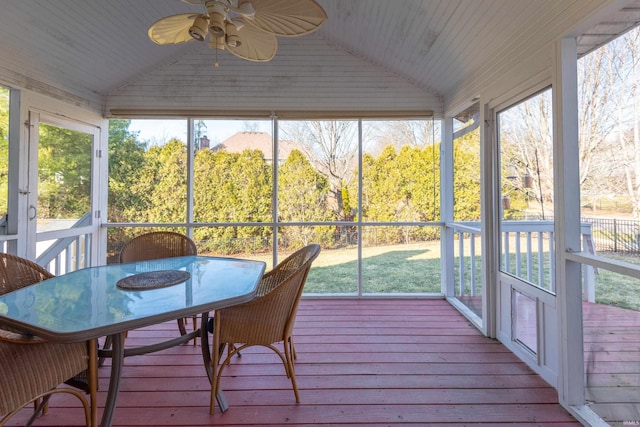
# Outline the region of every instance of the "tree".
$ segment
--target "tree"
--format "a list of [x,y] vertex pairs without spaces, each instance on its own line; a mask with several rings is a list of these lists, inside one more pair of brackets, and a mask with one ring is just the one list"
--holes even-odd
[[[272,194],[272,178],[271,169],[265,160],[263,154],[260,150],[255,149],[251,150],[245,150],[237,156],[231,170],[231,180],[235,183],[236,193],[235,199],[236,203],[236,210],[232,216],[234,221],[259,222],[268,222],[272,220],[271,210]],[[265,237],[270,235],[270,230],[262,226],[252,226],[250,227],[238,227],[237,236],[241,238]]]
[[618,135],[615,153],[616,164],[623,172],[623,187],[632,204],[632,214],[634,218],[640,217],[640,88],[640,30],[636,28],[622,37],[619,41],[622,45],[626,56],[618,55],[618,61],[614,61],[618,78],[616,82],[620,87],[617,92],[619,96],[619,106],[625,105],[626,108],[619,107],[617,111],[618,115]]
[[352,212],[346,212],[342,195],[343,189],[348,187],[352,178],[358,154],[357,122],[353,121],[302,121],[300,122],[283,122],[283,134],[298,143],[303,151],[314,167],[328,179],[332,198],[334,204],[333,209],[336,220],[343,220],[349,218]]
[[[308,222],[329,221],[333,220],[333,214],[326,204],[329,191],[329,183],[327,178],[317,172],[302,152],[298,150],[292,150],[286,160],[279,169],[278,204],[279,209],[278,214],[280,222]],[[305,246],[312,242],[321,242],[326,244],[330,242],[331,234],[331,228],[315,226],[313,227],[296,225],[283,227],[283,235],[287,241],[295,246]]]
[[[401,148],[396,158],[396,167],[401,173],[400,181],[397,186],[401,197],[396,206],[396,220],[401,222],[436,221],[440,218],[439,211],[439,151],[435,145],[422,147],[406,145]],[[411,226],[402,226],[404,243],[410,243],[412,237],[419,239],[428,238],[430,233],[425,234],[426,230]]]
[[[194,164],[194,221],[199,222],[271,222],[271,171],[260,150],[246,150],[241,153],[230,153],[225,150],[214,151],[201,150],[196,153]],[[255,226],[241,227],[199,228],[194,231],[194,237],[205,242],[202,246],[208,250],[224,253],[232,253],[244,250],[249,247],[260,250],[264,245],[263,241],[269,234],[269,227]],[[251,246],[246,243],[252,241]]]
[[[640,30],[635,29],[578,60],[579,134],[579,170],[581,198],[594,209],[600,198],[618,195],[626,196],[632,203],[634,217],[640,216],[640,89],[638,75],[638,62],[640,58]],[[510,164],[520,176],[531,175],[533,179],[531,189],[526,192],[538,203],[538,210],[544,215],[551,211],[553,204],[553,184],[551,138],[551,110],[550,91],[546,91],[543,96],[538,95],[509,110],[515,114],[508,120],[501,120],[501,147],[503,164]]]
[[395,212],[397,204],[401,197],[398,193],[399,183],[401,178],[400,173],[395,164],[396,156],[395,148],[391,145],[388,145],[376,159],[369,154],[365,154],[363,161],[363,204],[362,208],[363,212],[363,220],[368,221],[389,222],[395,220]]
[[140,204],[127,209],[127,218],[136,218],[140,222],[160,223],[165,222],[186,222],[186,145],[177,139],[173,139],[163,146],[154,146],[147,151],[137,181],[133,186],[132,190]]
[[91,135],[76,131],[45,124],[40,124],[39,135],[38,160],[38,173],[39,177],[38,194],[38,217],[43,218],[80,218],[91,210],[91,166],[93,149]]
[[578,67],[579,139],[580,167],[580,182],[582,205],[591,205],[594,210],[598,201],[604,195],[610,195],[616,192],[618,187],[612,179],[617,174],[615,162],[615,154],[611,142],[615,132],[618,108],[624,104],[619,103],[617,91],[612,90],[614,82],[617,78],[614,63],[621,52],[617,46],[619,41],[613,41],[606,46],[585,56],[578,61]]
[[[110,120],[108,144],[109,156],[109,174],[108,215],[109,221],[116,222],[138,221],[137,216],[144,203],[144,195],[136,194],[133,190],[135,185],[139,180],[145,158],[146,145],[137,141],[137,133],[129,131],[130,120]],[[130,218],[127,214],[136,215]]]
[[453,183],[454,204],[453,221],[480,221],[480,196],[481,192],[480,183],[480,139],[478,130],[466,134],[454,140],[453,151],[454,172]]
[[439,123],[433,120],[421,119],[423,120],[394,120],[373,122],[372,127],[374,128],[367,137],[368,142],[365,147],[366,151],[374,155],[379,155],[385,147],[392,145],[398,152],[403,146],[408,146],[422,148],[435,144],[436,136],[440,134]]
[[[363,218],[367,221],[394,222],[415,222],[434,221],[439,218],[439,156],[437,146],[420,147],[404,145],[397,154],[393,145],[387,145],[376,159],[368,153],[363,158]],[[401,238],[407,244],[413,236],[426,239],[425,231],[411,226],[403,226],[396,229],[387,229],[377,233],[378,242],[395,243]]]
[[551,91],[547,90],[505,111],[500,114],[500,138],[501,160],[503,169],[510,169],[509,175],[513,174],[519,178],[526,176],[531,176],[531,188],[523,188],[519,184],[516,190],[524,192],[537,204],[537,211],[542,219],[549,219],[549,215],[553,210],[553,156],[551,101]]
[[398,168],[402,171],[405,193],[409,199],[406,203],[415,213],[415,218],[419,221],[438,221],[440,217],[439,209],[440,191],[440,155],[440,144],[421,146],[404,146],[400,151],[397,158]]

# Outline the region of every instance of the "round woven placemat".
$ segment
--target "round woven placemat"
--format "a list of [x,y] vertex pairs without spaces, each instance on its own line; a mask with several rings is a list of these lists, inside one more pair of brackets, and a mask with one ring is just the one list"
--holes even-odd
[[117,287],[128,290],[142,290],[155,289],[169,286],[184,282],[190,278],[190,273],[186,271],[176,270],[160,270],[158,271],[144,272],[121,279],[116,283]]

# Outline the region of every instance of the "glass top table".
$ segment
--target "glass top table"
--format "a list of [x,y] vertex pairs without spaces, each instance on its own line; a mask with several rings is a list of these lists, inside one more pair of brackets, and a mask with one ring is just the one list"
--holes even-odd
[[[255,296],[257,285],[265,270],[265,262],[239,259],[199,256],[179,257],[87,268],[52,278],[0,296],[0,322],[51,341],[60,342],[79,342],[110,335],[113,343],[111,381],[101,423],[103,427],[111,425],[119,385],[120,373],[124,357],[124,334],[129,330],[172,320],[188,317],[248,301]],[[143,288],[126,290],[117,284],[122,279],[134,277],[144,279],[147,272],[166,272],[169,279],[175,271],[188,272],[189,278],[182,282],[166,286],[160,282],[158,287],[144,288],[144,280],[133,280]],[[218,401],[223,411],[225,405],[219,396]],[[158,276],[149,281],[157,285]],[[201,334],[206,334],[206,328],[202,328]]]

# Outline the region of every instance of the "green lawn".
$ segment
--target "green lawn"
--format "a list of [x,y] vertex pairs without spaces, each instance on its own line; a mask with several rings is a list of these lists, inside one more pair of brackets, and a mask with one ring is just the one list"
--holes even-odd
[[[428,243],[368,248],[363,248],[362,276],[364,293],[440,293],[440,257],[439,242],[433,243]],[[342,250],[329,250],[320,256],[309,276],[304,292],[311,293],[324,293],[357,292],[357,250],[354,248]]]
[[[441,284],[440,242],[435,241],[405,245],[383,246],[363,249],[362,275],[363,279],[363,293],[441,293]],[[357,292],[357,248],[343,249],[323,249],[319,257],[314,263],[305,286],[305,293],[338,294],[352,294]],[[640,281],[632,278],[600,269],[596,279],[596,302],[640,311]],[[640,264],[640,258],[606,254],[605,256],[630,262]],[[265,260],[270,266],[272,255],[261,255],[250,258]],[[476,280],[480,280],[480,256],[476,260]],[[467,270],[464,282],[469,283]],[[456,257],[455,266],[457,275],[458,261]]]
[[[439,241],[402,245],[382,246],[363,249],[363,262],[362,266],[363,286],[363,293],[440,293],[440,245]],[[305,286],[305,293],[357,293],[357,249],[353,247],[344,249],[323,249],[318,258],[314,263]],[[251,257],[255,259],[261,259],[270,265],[271,255]]]
[[[602,304],[611,305],[631,309],[636,311],[640,311],[640,280],[601,269],[599,269],[596,279],[596,302]],[[637,256],[614,254],[615,253],[603,253],[602,255],[608,258],[628,262],[634,264],[640,264],[640,258]]]

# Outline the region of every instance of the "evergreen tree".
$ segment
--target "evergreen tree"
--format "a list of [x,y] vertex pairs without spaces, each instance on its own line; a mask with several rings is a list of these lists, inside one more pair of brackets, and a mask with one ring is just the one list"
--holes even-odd
[[109,127],[108,147],[109,153],[109,182],[108,205],[108,219],[112,222],[139,222],[139,214],[144,202],[144,196],[133,192],[134,184],[139,181],[145,159],[146,145],[137,141],[137,134],[129,131],[130,120],[110,120]]
[[477,133],[470,133],[455,140],[453,149],[454,171],[454,221],[480,221],[480,148],[479,137]]
[[132,218],[138,218],[142,222],[160,223],[165,222],[186,222],[186,145],[177,139],[173,139],[163,146],[154,146],[147,151],[140,172],[138,181],[133,186],[133,191],[140,204],[127,209],[127,217]]
[[[280,222],[307,222],[330,221],[334,219],[333,212],[329,208],[327,199],[330,192],[330,185],[328,179],[319,173],[311,164],[302,152],[293,149],[283,164],[279,169],[278,214]],[[303,246],[313,242],[322,242],[326,244],[330,242],[332,232],[330,227],[285,226],[283,230],[283,235],[288,243],[294,246]]]
[[91,210],[91,165],[93,149],[92,144],[92,136],[82,132],[66,129],[51,125],[40,124],[39,135],[38,160],[38,173],[39,177],[38,192],[38,217],[43,218],[80,218]]
[[[194,164],[194,221],[199,222],[217,222],[221,223],[238,222],[271,222],[271,171],[260,150],[246,150],[242,153],[230,153],[224,150],[214,152],[209,150],[201,150],[196,153]],[[250,248],[254,250],[264,247],[266,238],[270,233],[269,227],[248,226],[246,227],[204,227],[194,230],[194,237],[203,242],[203,249],[221,253],[232,253],[245,251]]]

